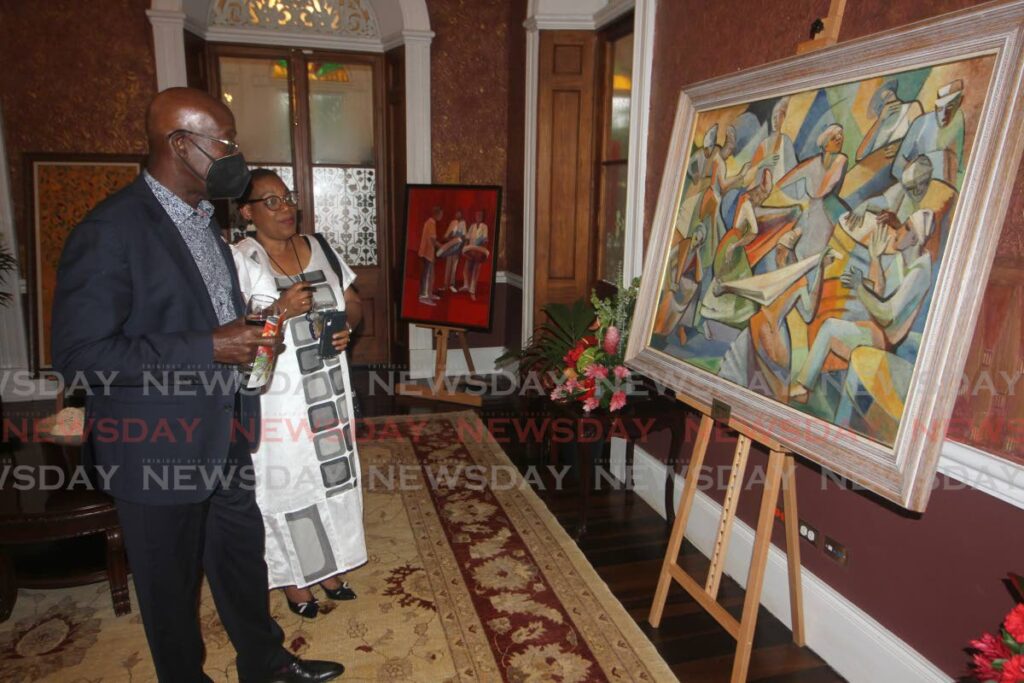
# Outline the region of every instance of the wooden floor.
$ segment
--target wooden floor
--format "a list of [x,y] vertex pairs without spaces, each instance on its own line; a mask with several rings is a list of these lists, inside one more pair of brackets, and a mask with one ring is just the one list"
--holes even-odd
[[[670,530],[664,519],[639,497],[624,491],[605,490],[592,494],[586,534],[579,546],[605,582],[645,632],[682,683],[719,683],[729,680],[735,646],[733,639],[680,588],[673,585],[660,628],[654,629],[646,622]],[[811,650],[793,645],[790,631],[762,607],[759,617],[748,681],[762,683],[832,683],[844,680]],[[365,416],[411,413],[445,412],[466,409],[457,405],[379,395],[371,396],[361,393]],[[579,508],[578,492],[569,474],[563,491],[545,491],[541,495],[555,516],[570,534],[575,532]],[[536,442],[505,442],[500,445],[521,470],[532,465],[548,465],[548,457]],[[514,398],[488,399],[479,411],[483,417],[521,415],[528,409]],[[723,577],[719,601],[738,619],[745,593],[731,578]],[[706,575],[708,560],[687,542],[678,562],[690,573],[700,578]]]

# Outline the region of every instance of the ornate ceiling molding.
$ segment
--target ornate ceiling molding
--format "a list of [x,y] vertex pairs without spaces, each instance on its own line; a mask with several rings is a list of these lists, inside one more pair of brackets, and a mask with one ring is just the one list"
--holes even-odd
[[380,39],[377,18],[370,4],[363,0],[213,0],[210,5],[208,24],[210,28],[257,30],[282,30],[326,36],[341,36],[358,39]]

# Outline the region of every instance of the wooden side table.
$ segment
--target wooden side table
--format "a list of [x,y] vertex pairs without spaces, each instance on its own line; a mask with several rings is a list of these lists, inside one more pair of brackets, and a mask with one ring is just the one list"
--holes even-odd
[[[109,583],[114,612],[119,616],[131,612],[127,578],[127,565],[121,529],[113,500],[104,493],[86,488],[23,491],[10,487],[0,490],[0,546],[38,544],[77,538],[94,534],[103,534],[106,547],[106,567],[97,569],[80,569],[64,575],[26,576],[16,575],[14,563],[7,551],[0,549],[0,621],[8,619],[15,605],[18,587],[35,588],[51,588],[94,583],[106,579]],[[36,467],[46,464],[59,464],[67,474],[79,465],[81,437],[73,435],[55,436],[49,431],[53,424],[45,420],[40,423],[38,437],[44,442],[36,448],[26,448],[2,457],[11,464]],[[53,462],[54,445],[59,447],[57,462]]]
[[[626,500],[627,505],[632,504],[634,486],[633,475],[635,447],[637,441],[653,433],[670,430],[670,446],[666,458],[665,507],[668,526],[674,523],[674,489],[675,475],[679,473],[683,460],[680,452],[685,441],[686,413],[676,401],[660,396],[638,399],[626,405],[622,410],[611,414],[602,411],[586,415],[578,404],[551,403],[550,407],[555,416],[576,421],[576,440],[572,443],[580,469],[580,513],[575,538],[579,541],[586,533],[590,496],[594,483],[594,461],[599,459],[604,463],[610,462],[610,441],[606,438],[608,434],[624,435],[626,443],[625,462],[626,477],[625,488],[632,493]],[[555,447],[551,442],[551,457],[555,458]],[[600,455],[598,456],[595,444],[600,444]],[[651,424],[650,429],[643,429],[647,424]],[[587,433],[591,429],[598,433]]]

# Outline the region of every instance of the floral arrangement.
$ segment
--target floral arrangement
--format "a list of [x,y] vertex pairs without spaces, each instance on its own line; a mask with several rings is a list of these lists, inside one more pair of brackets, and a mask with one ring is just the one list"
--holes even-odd
[[639,283],[638,277],[626,289],[620,275],[616,295],[606,299],[599,298],[596,293],[592,293],[591,302],[596,318],[585,335],[577,339],[562,359],[564,366],[562,380],[550,394],[552,400],[566,403],[579,402],[587,414],[601,407],[611,412],[619,410],[626,404],[627,396],[626,390],[630,372],[623,364]]
[[[1024,683],[1024,601],[1016,605],[1004,619],[999,635],[987,633],[970,643],[970,647],[973,651],[971,665],[975,678],[983,683]],[[1021,577],[1010,575],[1010,582],[1018,592],[1022,589]]]

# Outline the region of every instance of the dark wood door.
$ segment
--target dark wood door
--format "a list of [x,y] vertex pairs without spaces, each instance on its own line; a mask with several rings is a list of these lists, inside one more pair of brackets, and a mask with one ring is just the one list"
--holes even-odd
[[540,38],[537,169],[534,321],[539,324],[542,320],[541,306],[553,302],[569,302],[588,294],[592,276],[593,252],[593,218],[594,196],[593,177],[595,125],[595,86],[594,75],[596,38],[594,32],[576,31],[541,31]]
[[[323,234],[357,275],[356,287],[364,304],[364,321],[351,348],[353,364],[388,363],[391,357],[390,234],[391,177],[388,172],[385,115],[385,63],[382,55],[209,44],[207,61],[210,90],[234,111],[240,142],[251,167],[272,167],[300,196],[300,232]],[[228,223],[236,221],[229,213],[224,220]]]

